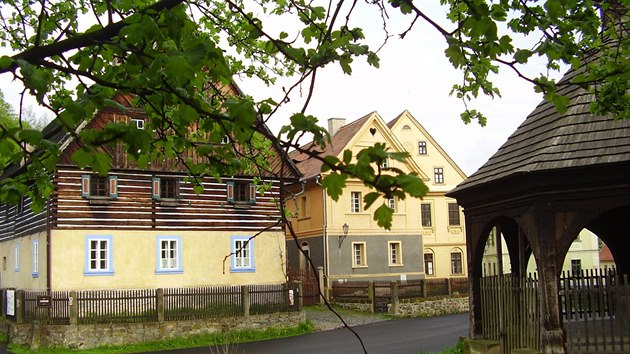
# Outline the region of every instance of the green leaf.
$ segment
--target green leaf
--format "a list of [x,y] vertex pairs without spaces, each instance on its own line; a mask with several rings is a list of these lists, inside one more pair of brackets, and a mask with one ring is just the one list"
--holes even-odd
[[392,226],[393,214],[393,210],[389,207],[387,205],[383,204],[375,211],[373,219],[377,222],[377,225],[385,229],[390,230]]
[[325,176],[322,180],[321,184],[325,188],[327,193],[334,201],[338,201],[339,198],[342,194],[344,188],[346,184],[347,176],[341,174],[333,173]]
[[364,205],[364,209],[366,210],[380,197],[380,193],[376,192],[370,192],[365,195],[363,199]]

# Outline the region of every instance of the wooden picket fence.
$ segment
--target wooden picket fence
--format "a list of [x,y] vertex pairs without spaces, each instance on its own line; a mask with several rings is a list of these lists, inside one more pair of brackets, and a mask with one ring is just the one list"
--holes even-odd
[[614,270],[604,270],[598,269],[573,273],[563,273],[560,282],[559,296],[563,323],[567,337],[567,348],[570,353],[630,353],[630,287],[628,283],[628,275],[619,276]]
[[531,278],[514,277],[510,275],[497,276],[484,277],[481,279],[482,323],[483,334],[485,338],[501,341],[501,353],[510,353],[513,349],[522,348],[540,349],[540,313],[538,305],[537,279]]

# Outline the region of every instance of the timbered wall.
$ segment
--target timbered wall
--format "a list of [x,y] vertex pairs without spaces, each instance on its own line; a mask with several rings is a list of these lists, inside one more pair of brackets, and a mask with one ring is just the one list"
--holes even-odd
[[[152,229],[251,231],[267,229],[281,230],[281,225],[277,223],[280,213],[276,203],[279,199],[279,189],[277,185],[263,195],[257,194],[255,204],[227,202],[226,181],[249,182],[252,178],[227,178],[221,183],[215,180],[204,179],[203,184],[204,189],[200,194],[196,194],[191,183],[183,181],[184,175],[135,171],[111,171],[110,175],[117,176],[118,186],[118,196],[104,201],[90,199],[81,195],[81,178],[86,172],[69,166],[59,168],[55,181],[56,194],[54,199],[52,225],[53,229]],[[153,177],[176,177],[180,179],[180,197],[175,200],[164,201],[152,198],[152,181]]]
[[45,210],[41,212],[36,213],[31,210],[31,202],[30,198],[24,197],[22,200],[21,206],[17,205],[0,204],[0,241],[31,234],[42,231],[46,229],[46,219],[47,215]]

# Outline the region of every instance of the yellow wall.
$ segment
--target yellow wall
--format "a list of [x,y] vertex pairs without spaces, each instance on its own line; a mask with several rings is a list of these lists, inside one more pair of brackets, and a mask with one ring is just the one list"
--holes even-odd
[[[231,236],[252,236],[253,233],[234,233],[199,231],[145,231],[109,230],[55,230],[52,235],[51,255],[53,267],[51,276],[53,290],[110,289],[179,287],[214,285],[276,284],[285,282],[285,246],[282,232],[266,232],[259,235],[254,239],[254,260],[255,272],[247,273],[231,273],[230,268]],[[113,275],[84,275],[85,267],[85,235],[111,235],[113,244]],[[182,274],[156,274],[157,236],[180,236],[182,245]]]
[[[324,220],[324,209],[322,201],[322,193],[323,189],[312,181],[309,181],[305,187],[304,192],[292,199],[287,200],[285,206],[292,214],[291,223],[294,230],[299,237],[321,237]],[[292,237],[287,233],[287,238],[290,239]]]
[[[42,232],[10,240],[0,242],[0,287],[4,288],[11,287],[27,290],[40,290],[46,288],[46,232]],[[38,263],[39,269],[36,277],[34,276],[33,269],[33,241],[38,241]],[[19,244],[19,271],[15,271],[15,246]]]

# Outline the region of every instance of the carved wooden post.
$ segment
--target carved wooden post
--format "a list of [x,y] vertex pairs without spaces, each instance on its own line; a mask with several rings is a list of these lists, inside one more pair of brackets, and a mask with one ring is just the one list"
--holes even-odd
[[24,290],[17,290],[16,292],[15,309],[16,323],[19,324],[23,323],[25,306],[24,305]]
[[318,279],[318,283],[319,289],[322,295],[320,296],[319,300],[320,304],[324,304],[326,299],[330,300],[328,295],[326,287],[325,289],[324,274],[322,265],[317,267]]
[[295,291],[294,298],[296,302],[298,311],[302,311],[303,309],[303,289],[302,282],[300,281],[295,281],[294,284]]

